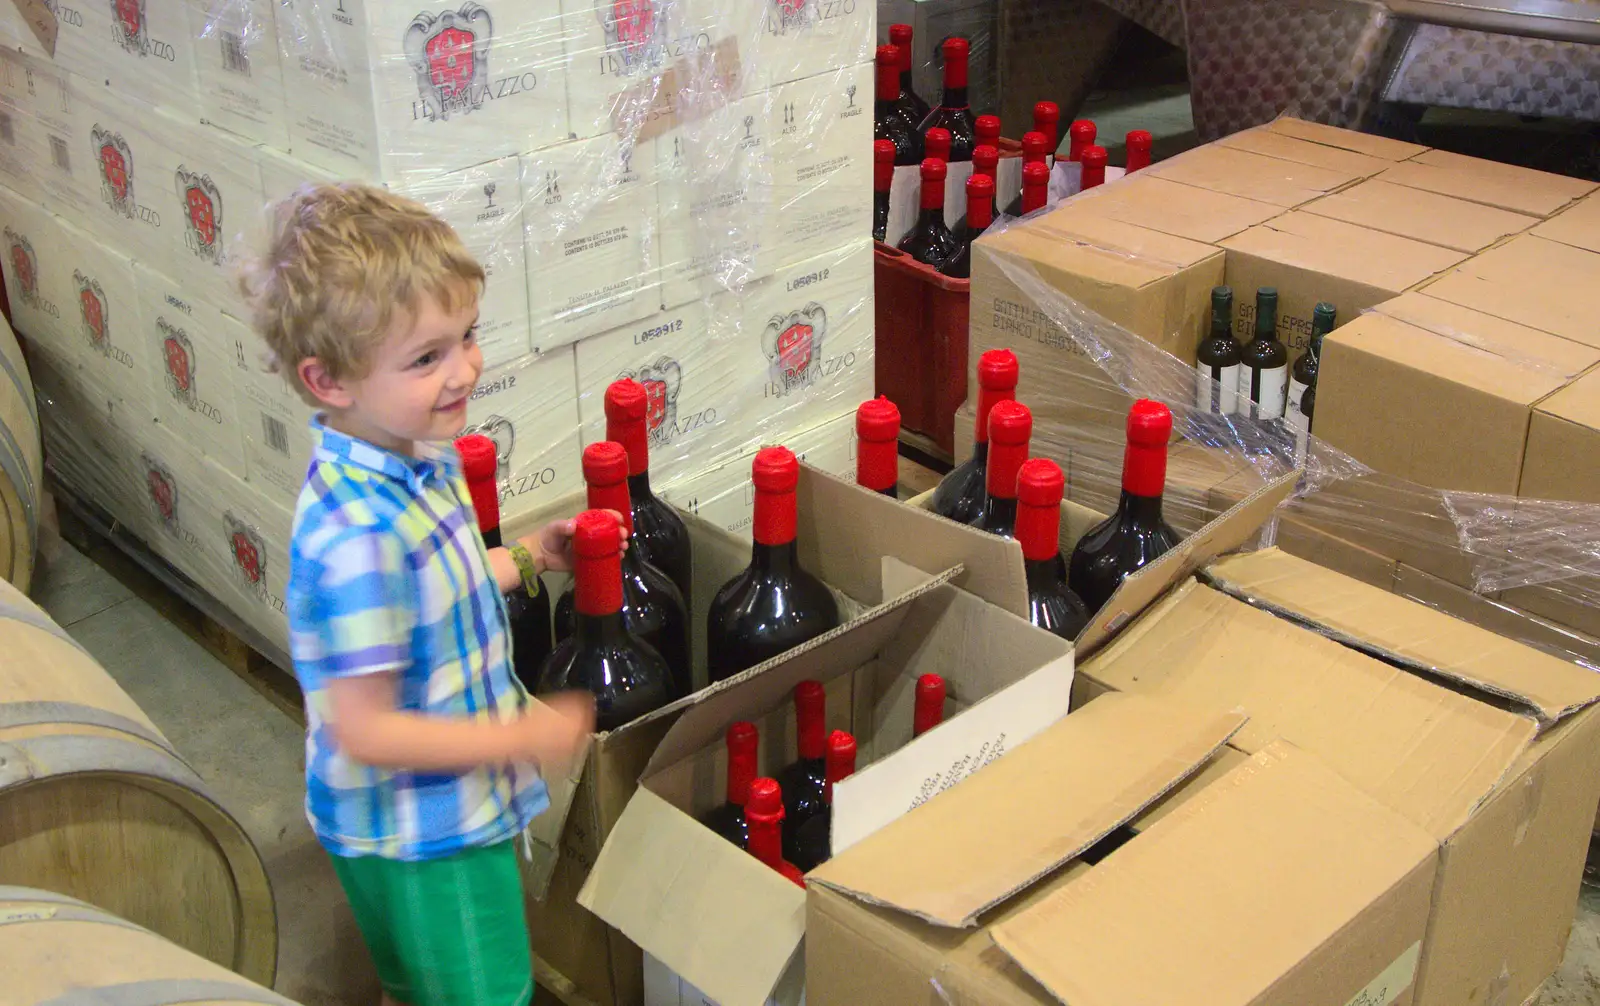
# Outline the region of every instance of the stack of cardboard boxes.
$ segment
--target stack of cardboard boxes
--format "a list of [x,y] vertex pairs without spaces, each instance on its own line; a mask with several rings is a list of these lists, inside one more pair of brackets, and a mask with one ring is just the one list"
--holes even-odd
[[512,526],[580,486],[581,447],[604,436],[603,389],[623,374],[650,390],[654,483],[686,506],[705,499],[717,521],[733,527],[749,516],[744,491],[731,480],[761,443],[788,441],[833,471],[850,465],[852,409],[872,393],[872,305],[868,198],[874,9],[871,4],[591,3],[584,0],[400,4],[385,0],[222,4],[135,0],[80,9],[59,4],[53,55],[11,5],[0,16],[0,215],[13,320],[33,349],[53,462],[73,490],[104,509],[271,640],[280,640],[288,523],[309,455],[308,408],[264,365],[234,273],[268,233],[263,207],[309,181],[372,180],[423,202],[452,224],[489,273],[478,328],[487,367],[467,417],[500,446],[502,511]]
[[[1279,291],[1278,333],[1295,360],[1308,344],[1312,309],[1319,300],[1335,304],[1339,324],[1322,353],[1313,432],[1324,444],[1304,460],[1320,490],[1292,503],[1276,526],[1284,549],[1573,656],[1600,662],[1599,579],[1581,544],[1563,550],[1535,532],[1593,522],[1600,493],[1592,465],[1600,416],[1600,334],[1581,294],[1600,280],[1600,197],[1595,184],[1285,118],[1176,157],[979,242],[973,270],[972,359],[987,348],[1011,348],[1022,361],[1019,398],[1035,409],[1035,438],[1067,462],[1070,499],[1105,509],[1118,493],[1128,388],[1182,406],[1191,402],[1195,350],[1209,327],[1211,287],[1227,283],[1234,291],[1236,338],[1251,339],[1255,289],[1271,285]],[[1187,527],[1208,519],[1261,483],[1251,456],[1264,457],[1271,432],[1192,422],[1203,436],[1173,445],[1168,514]],[[1491,494],[1502,521],[1471,529],[1450,491]],[[1103,318],[1179,361],[1095,333]],[[970,436],[971,413],[958,416],[958,436]],[[1517,500],[1562,500],[1554,508]]]

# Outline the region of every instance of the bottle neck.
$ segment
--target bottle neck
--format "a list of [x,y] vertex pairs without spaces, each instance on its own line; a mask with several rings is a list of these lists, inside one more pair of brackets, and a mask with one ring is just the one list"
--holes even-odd
[[964,84],[955,86],[947,82],[944,87],[941,107],[954,110],[969,108],[968,87]]
[[825,700],[820,693],[815,695],[801,696],[797,695],[795,705],[796,710],[797,744],[799,758],[808,761],[819,761],[824,758],[826,745],[825,716]]
[[490,528],[482,531],[481,533],[486,549],[493,549],[501,547],[503,542],[500,528],[498,524]]
[[618,643],[626,639],[628,634],[620,610],[598,615],[585,613],[580,610],[574,615],[574,637],[579,645],[588,648]]
[[1054,565],[1059,552],[1060,505],[1018,505],[1015,526],[1015,536],[1021,546],[1024,557],[1029,563],[1042,562]]
[[859,485],[877,492],[892,495],[898,478],[898,442],[894,440],[881,441],[860,439],[857,446],[857,481]]
[[1019,471],[1026,460],[1029,446],[1027,440],[1020,443],[1009,443],[991,442],[986,485],[986,492],[991,499],[1010,500],[1014,508]]
[[1009,536],[1013,536],[1017,511],[1017,500],[1013,498],[991,496],[986,498],[981,524],[984,529]]
[[1210,339],[1224,340],[1232,337],[1232,331],[1231,320],[1226,312],[1214,309],[1212,315],[1210,334]]
[[890,106],[899,99],[901,91],[901,75],[896,67],[880,64],[876,68],[875,92],[876,106],[880,112]]
[[1129,442],[1125,450],[1123,481],[1124,501],[1130,496],[1141,498],[1154,498],[1158,509],[1164,489],[1168,453],[1166,444],[1146,446]]
[[751,568],[759,572],[782,578],[793,572],[799,566],[797,544],[792,540],[781,544],[764,544],[760,542],[753,543]]
[[608,421],[606,439],[623,445],[628,455],[630,477],[647,475],[649,466],[648,431],[646,421],[641,420]]
[[1058,554],[1045,559],[1025,559],[1025,578],[1030,594],[1048,591],[1059,586],[1062,581]]
[[779,547],[787,546],[792,552],[797,532],[797,499],[795,491],[780,492],[756,490],[753,508],[753,539],[757,546]]
[[[574,566],[574,600],[577,615],[601,619],[610,616],[620,616],[622,600],[621,556],[618,552],[601,558],[591,558],[576,556]],[[581,617],[576,620],[580,623],[585,619]]]
[[1159,494],[1152,496],[1134,494],[1125,488],[1121,494],[1118,511],[1124,525],[1131,523],[1147,527],[1156,527],[1162,520],[1162,496]]
[[975,455],[978,449],[986,451],[988,439],[988,423],[990,412],[995,404],[1001,401],[1015,401],[1015,387],[1001,388],[991,388],[980,384],[975,422]]
[[992,198],[979,198],[975,200],[969,200],[967,219],[968,228],[971,233],[976,234],[984,230],[991,224],[993,217],[993,205]]
[[756,752],[753,748],[749,750],[730,750],[726,790],[726,803],[741,807],[746,805],[750,787],[757,775],[757,757]]
[[1025,184],[1022,190],[1021,201],[1021,209],[1024,215],[1045,207],[1048,199],[1048,185],[1039,185]]
[[747,811],[747,851],[765,865],[777,871],[782,863],[781,830],[781,814],[771,816],[758,814],[752,815]]
[[944,183],[942,179],[935,183],[924,178],[921,188],[920,203],[923,221],[929,219],[931,214],[935,214],[942,222],[944,205]]
[[589,509],[613,510],[622,515],[622,524],[631,537],[634,529],[629,484],[627,479],[604,485],[589,484],[587,488],[587,500]]
[[631,504],[653,499],[648,470],[646,469],[630,475],[626,483]]

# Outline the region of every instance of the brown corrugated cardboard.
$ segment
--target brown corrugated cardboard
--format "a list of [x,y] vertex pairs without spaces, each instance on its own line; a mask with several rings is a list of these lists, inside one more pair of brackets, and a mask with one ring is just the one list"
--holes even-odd
[[1600,640],[1577,629],[1553,622],[1516,607],[1513,602],[1525,598],[1525,589],[1501,592],[1498,596],[1487,596],[1467,590],[1402,564],[1399,568],[1394,584],[1394,593],[1415,600],[1452,616],[1497,632],[1512,634],[1534,646],[1564,659],[1582,658],[1600,667]]
[[1263,286],[1277,287],[1279,295],[1278,333],[1296,358],[1308,343],[1313,308],[1319,300],[1334,304],[1341,322],[1354,318],[1361,311],[1392,298],[1467,258],[1463,253],[1301,211],[1284,215],[1219,243],[1227,250],[1227,283],[1236,291],[1235,332],[1243,341],[1253,337],[1254,291]]
[[[1600,597],[1600,576],[1579,576],[1554,583],[1512,587],[1502,591],[1502,600],[1518,609],[1540,616],[1561,628],[1579,634],[1584,643],[1579,648],[1586,647],[1588,640],[1600,641],[1600,604],[1594,600]],[[1600,655],[1593,662],[1600,667]]]
[[1585,198],[1533,229],[1532,233],[1538,236],[1595,252],[1600,252],[1600,192]]
[[[808,1000],[819,1005],[939,1001],[970,1006],[1054,1003],[1242,1006],[1246,1003],[1345,1006],[1399,960],[1402,979],[1373,1002],[1409,1003],[1408,950],[1421,940],[1437,852],[1431,838],[1319,766],[1314,757],[1281,745],[1228,773],[1210,790],[1155,822],[1104,859],[1102,840],[1202,766],[1240,719],[1222,711],[1209,720],[1182,703],[1112,694],[1096,699],[1000,762],[813,872],[808,897]],[[1087,947],[1114,944],[1113,956],[1140,954],[1134,966],[1112,970]],[[1195,870],[1194,862],[1241,862],[1237,869]],[[1342,863],[1336,876],[1321,868],[1331,857]],[[1303,893],[1301,874],[1320,874]],[[954,862],[969,864],[976,874],[947,868]],[[1160,983],[1184,982],[1176,996]],[[1229,904],[1240,910],[1216,917]]]
[[1349,130],[1287,116],[1282,116],[1264,125],[1261,129],[1391,161],[1403,161],[1426,152],[1429,148],[1417,144]]
[[1144,170],[1154,176],[1214,191],[1227,193],[1287,208],[1296,207],[1366,177],[1361,173],[1337,170],[1289,161],[1213,144],[1190,150]]
[[[606,838],[632,796],[641,772],[679,714],[701,700],[703,691],[611,732],[597,735],[587,757],[568,780],[550,780],[551,808],[531,826],[529,856],[521,862],[528,900],[530,930],[541,964],[572,985],[578,994],[597,1004],[637,1002],[642,981],[640,952],[636,946],[593,915],[578,908],[575,899]],[[806,567],[834,587],[846,616],[860,615],[835,632],[848,632],[851,625],[907,602],[905,595],[869,609],[884,597],[878,553],[862,550],[850,534],[848,515],[835,511],[827,520],[810,513],[803,502],[799,508],[801,558]],[[690,514],[684,514],[695,556],[691,619],[696,681],[704,681],[706,610],[718,588],[748,563],[750,543]],[[554,504],[549,513],[571,514],[582,507],[576,498]],[[825,476],[803,465],[800,484]]]
[[1060,212],[1100,215],[1138,226],[1202,242],[1213,243],[1281,214],[1283,207],[1257,200],[1182,184],[1143,172],[1091,190],[1063,207]]
[[[804,930],[804,891],[704,827],[697,819],[721,803],[726,767],[722,737],[728,723],[743,719],[758,723],[764,742],[763,766],[768,774],[793,760],[791,692],[802,679],[822,680],[829,693],[829,726],[855,734],[864,766],[848,780],[835,785],[833,836],[837,850],[842,833],[859,833],[863,821],[887,810],[890,821],[926,800],[924,780],[951,787],[982,765],[1004,766],[1004,754],[1065,715],[1073,662],[1068,644],[963,591],[947,585],[927,587],[910,602],[762,673],[717,684],[670,729],[601,852],[578,900],[723,1006],[760,1006],[794,965]],[[953,710],[942,725],[912,740],[911,699],[917,676],[934,672],[945,677]]]
[[1540,403],[1534,411],[1524,467],[1521,495],[1528,498],[1600,503],[1600,370],[1582,377]]
[[[1178,442],[1169,449],[1165,489],[1163,495],[1163,516],[1180,534],[1191,534],[1212,520],[1228,507],[1218,507],[1213,489],[1251,469],[1248,461],[1237,453],[1211,448],[1193,442]],[[1124,443],[1098,445],[1085,442],[1072,450],[1066,474],[1068,497],[1074,502],[1103,513],[1109,513],[1117,506],[1121,492]]]
[[[1286,552],[1386,590],[1392,588],[1398,565],[1397,560],[1347,540],[1306,513],[1300,501],[1290,501],[1274,514],[1274,545]],[[1212,508],[1220,512],[1232,506],[1262,484],[1261,476],[1253,470],[1241,473],[1212,489]]]
[[1477,252],[1508,236],[1525,230],[1537,223],[1539,218],[1374,179],[1357,184],[1304,206],[1306,212],[1341,220],[1374,230],[1414,239],[1464,252]]
[[1433,281],[1426,288],[1427,294],[1595,347],[1600,347],[1600,334],[1587,293],[1600,285],[1600,254],[1531,235],[1521,235],[1483,253]]
[[[1041,300],[1052,289],[1176,356],[1192,362],[1208,318],[1210,288],[1222,282],[1223,256],[1215,247],[1091,214],[1056,212],[980,239],[974,246],[969,347],[969,400],[976,386],[976,362],[986,349],[1010,348],[1018,355],[1021,370],[1017,396],[1035,410],[1035,419],[1061,423],[1071,428],[1106,424],[1120,429],[1131,399],[1110,383],[1049,314]],[[1043,288],[1020,289],[1006,268],[1029,272]]]
[[1248,753],[1280,737],[1315,754],[1341,776],[1434,835],[1444,849],[1418,980],[1417,1002],[1426,1006],[1525,999],[1560,961],[1600,780],[1600,717],[1592,707],[1600,686],[1593,673],[1394,595],[1271,550],[1219,560],[1206,574],[1222,591],[1196,583],[1181,587],[1147,612],[1078,674],[1103,686],[1243,711],[1252,718],[1231,743]]
[[1438,488],[1517,495],[1533,406],[1600,361],[1600,351],[1418,293],[1410,293],[1385,303],[1338,328],[1325,341],[1318,387],[1315,433],[1326,442],[1380,471]]
[[1597,188],[1595,183],[1506,164],[1474,158],[1439,150],[1429,150],[1387,170],[1378,177],[1397,184],[1543,217],[1552,215]]
[[1275,741],[1067,888],[990,930],[997,944],[1060,999],[1073,1006],[1220,1006],[1249,1003],[1255,1006],[1410,1002],[1438,853],[1430,835],[1351,786],[1310,755]]
[[1264,125],[1232,134],[1216,141],[1218,145],[1362,177],[1370,177],[1391,166],[1392,160],[1290,136]]

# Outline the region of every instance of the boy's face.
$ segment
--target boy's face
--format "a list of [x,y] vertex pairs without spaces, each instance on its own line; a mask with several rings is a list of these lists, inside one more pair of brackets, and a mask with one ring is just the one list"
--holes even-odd
[[326,382],[326,389],[318,387],[313,375],[303,373],[314,393],[336,411],[330,419],[338,429],[392,450],[410,454],[416,441],[442,441],[454,439],[465,428],[467,402],[483,369],[483,357],[475,335],[479,310],[475,299],[448,313],[430,298],[425,298],[414,317],[399,311],[374,356],[369,374],[361,378]]

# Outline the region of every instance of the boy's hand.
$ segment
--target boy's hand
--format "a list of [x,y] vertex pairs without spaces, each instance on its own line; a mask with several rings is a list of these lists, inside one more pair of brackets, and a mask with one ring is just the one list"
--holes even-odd
[[[573,569],[572,539],[575,528],[575,519],[552,521],[535,533],[519,539],[519,543],[528,549],[545,570],[569,572]],[[607,511],[620,523],[623,516],[616,511]],[[628,546],[626,529],[622,529],[624,551]]]
[[584,749],[595,726],[594,697],[585,691],[568,691],[543,697],[533,704],[518,722],[523,738],[523,754],[537,763],[547,780],[565,776]]

